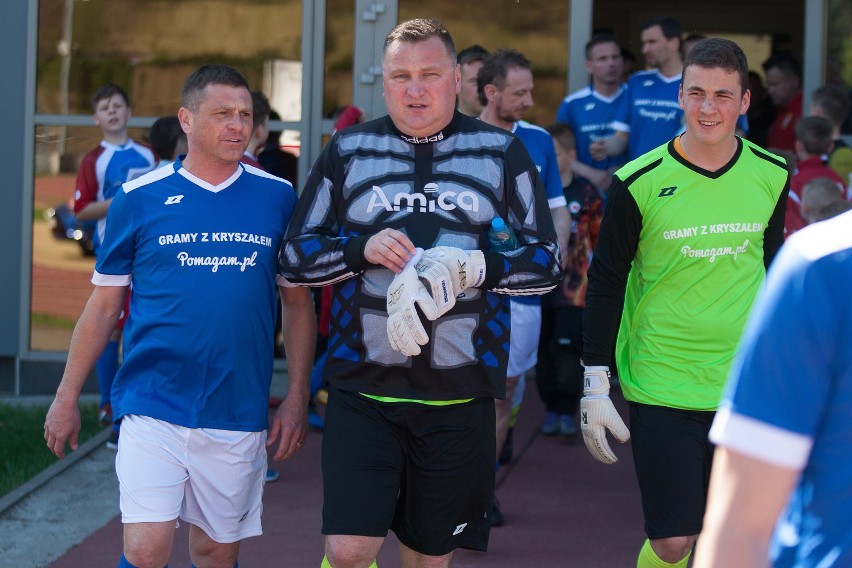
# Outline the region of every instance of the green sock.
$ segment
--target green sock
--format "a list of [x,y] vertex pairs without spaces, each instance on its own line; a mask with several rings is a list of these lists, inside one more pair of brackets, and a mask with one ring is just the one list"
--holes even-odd
[[[320,568],[332,568],[331,564],[329,562],[326,556],[324,556]],[[375,561],[367,568],[378,568],[377,566],[377,562]]]
[[650,542],[647,538],[637,558],[637,568],[686,568],[691,555],[691,551],[682,559],[675,563],[668,563],[658,557],[651,546]]

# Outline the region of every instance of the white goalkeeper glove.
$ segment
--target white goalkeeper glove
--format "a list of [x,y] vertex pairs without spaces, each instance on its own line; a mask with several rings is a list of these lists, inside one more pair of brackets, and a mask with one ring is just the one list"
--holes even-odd
[[606,464],[612,464],[619,460],[610,448],[606,435],[608,429],[619,442],[623,443],[630,439],[630,433],[614,406],[609,396],[610,385],[609,380],[609,369],[605,366],[586,366],[584,372],[584,395],[581,401],[581,428],[585,445],[594,458]]
[[479,250],[471,250],[467,251],[456,247],[438,246],[425,251],[417,266],[418,275],[428,283],[431,289],[431,294],[439,310],[439,317],[454,307],[457,296],[469,288],[481,286],[485,280],[486,265],[483,252]]
[[419,355],[421,351],[420,346],[428,343],[429,337],[420,321],[415,305],[419,305],[424,314],[428,319],[433,320],[439,317],[439,309],[418,276],[416,265],[423,253],[422,249],[417,249],[402,271],[394,277],[388,289],[386,302],[388,314],[387,327],[388,338],[393,349],[401,352],[407,356]]

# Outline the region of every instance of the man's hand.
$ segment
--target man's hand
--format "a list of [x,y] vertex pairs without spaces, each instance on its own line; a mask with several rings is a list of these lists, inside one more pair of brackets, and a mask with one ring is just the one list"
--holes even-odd
[[364,257],[366,261],[372,264],[385,267],[397,274],[401,272],[416,250],[414,245],[405,233],[394,229],[387,228],[374,235],[367,240],[364,250]]
[[271,423],[266,444],[269,447],[277,443],[273,457],[276,461],[285,460],[293,456],[304,444],[307,434],[307,417],[308,401],[306,396],[296,396],[290,393],[276,412]]
[[584,440],[588,450],[594,458],[606,464],[612,464],[619,460],[610,448],[606,436],[608,429],[619,442],[623,443],[630,439],[630,433],[614,406],[609,396],[610,385],[609,380],[609,369],[605,366],[591,366],[585,367],[584,376],[584,395],[581,401],[581,428]]
[[78,437],[81,427],[80,413],[76,399],[72,401],[68,401],[58,395],[51,405],[46,416],[44,427],[44,436],[48,449],[60,459],[65,456],[65,447],[66,441],[70,446],[71,450],[78,450]]
[[420,320],[415,304],[419,305],[425,316],[430,320],[437,319],[441,313],[432,297],[421,282],[417,272],[416,265],[422,254],[422,250],[418,250],[402,271],[395,276],[388,289],[387,296],[387,307],[388,315],[387,328],[388,338],[393,349],[401,352],[407,356],[419,355],[421,351],[420,346],[428,344],[429,338]]
[[425,251],[416,266],[419,277],[429,283],[432,297],[439,310],[439,317],[451,309],[455,304],[456,297],[469,288],[481,286],[485,280],[486,268],[484,254],[478,250],[466,251],[455,247],[439,246]]

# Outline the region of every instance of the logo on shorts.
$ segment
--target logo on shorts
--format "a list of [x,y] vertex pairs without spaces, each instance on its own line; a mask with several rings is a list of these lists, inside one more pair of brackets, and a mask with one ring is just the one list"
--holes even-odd
[[238,522],[240,523],[244,521],[247,517],[249,513],[248,511],[246,512],[245,512],[239,520]]
[[456,527],[453,533],[453,536],[458,535],[463,532],[463,531],[467,525],[467,523],[462,523]]

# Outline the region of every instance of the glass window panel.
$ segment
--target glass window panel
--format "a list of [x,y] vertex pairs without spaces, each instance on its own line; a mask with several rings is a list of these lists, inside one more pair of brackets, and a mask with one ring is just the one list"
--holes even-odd
[[[554,122],[557,109],[566,92],[569,16],[570,3],[547,0],[528,0],[518,1],[496,0],[444,2],[429,6],[428,16],[441,20],[451,33],[459,51],[473,44],[478,44],[493,52],[500,48],[513,48],[522,52],[533,64],[535,106],[527,112],[525,119],[535,124],[546,125]],[[400,21],[423,16],[423,0],[400,0],[398,12]]]
[[[102,140],[100,130],[91,125],[91,98],[96,89],[109,81],[124,87],[131,100],[133,114],[142,124],[152,122],[155,117],[175,114],[180,105],[180,90],[187,75],[200,64],[211,62],[231,64],[243,73],[253,88],[263,90],[275,104],[286,105],[286,120],[301,120],[301,40],[302,0],[196,0],[188,3],[165,0],[41,0],[39,4],[36,113],[67,115],[68,125],[55,125],[41,119],[36,129],[35,150],[31,323],[31,350],[67,350],[73,326],[93,288],[89,281],[95,263],[92,257],[85,255],[79,243],[62,235],[54,236],[51,228],[50,211],[65,208],[73,197],[76,175],[82,157]],[[130,128],[130,136],[137,140],[146,141],[148,128]]]

